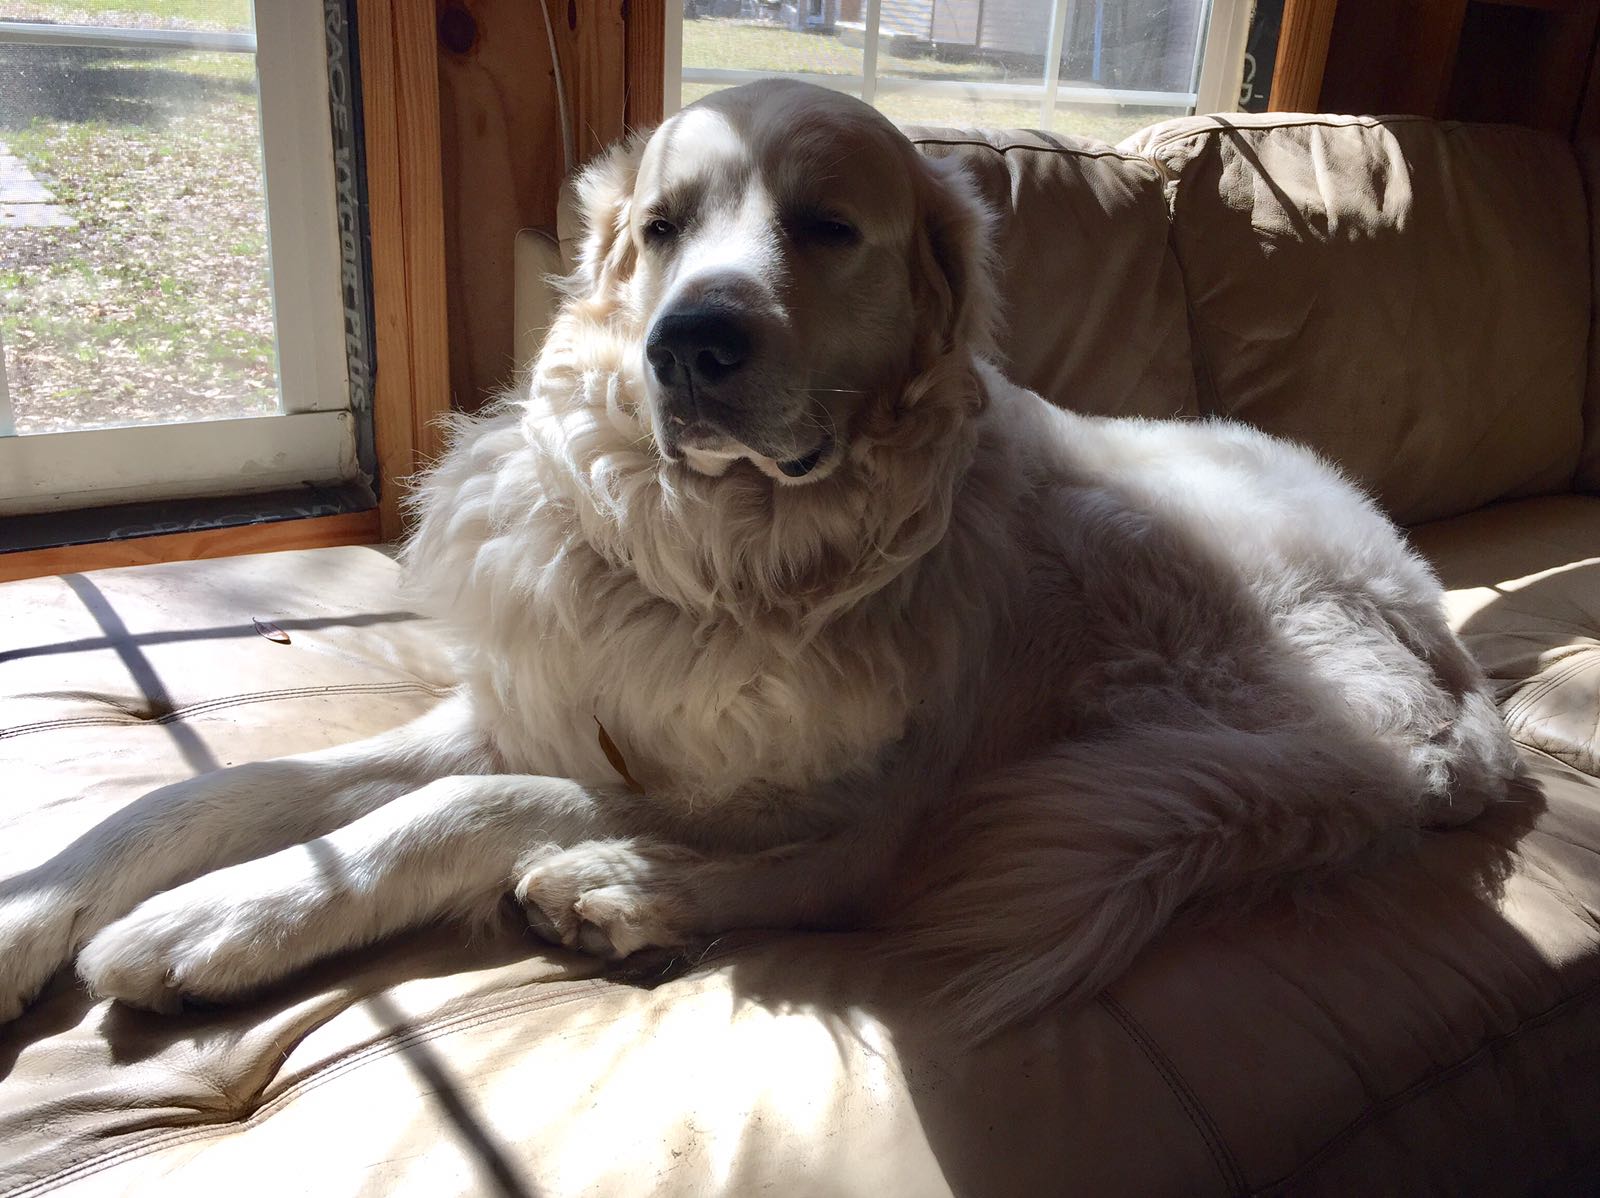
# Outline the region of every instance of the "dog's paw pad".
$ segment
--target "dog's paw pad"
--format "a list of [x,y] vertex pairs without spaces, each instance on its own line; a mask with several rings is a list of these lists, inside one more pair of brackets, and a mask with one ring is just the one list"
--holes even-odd
[[579,949],[578,921],[574,908],[576,893],[559,872],[543,867],[537,867],[526,872],[514,888],[513,897],[522,910],[531,930],[548,943],[574,949]]
[[594,929],[604,940],[607,951],[595,953],[608,959],[620,959],[647,948],[671,947],[683,943],[685,938],[673,926],[673,913],[668,902],[630,886],[612,886],[589,891],[578,899],[575,908],[581,920],[580,928]]
[[587,954],[605,959],[613,959],[625,955],[619,951],[605,931],[597,925],[586,920],[579,923],[577,937],[580,949]]
[[137,939],[121,935],[115,925],[90,940],[78,959],[78,973],[92,994],[99,998],[110,999],[135,1008],[169,1014],[179,1012],[183,1003],[183,982],[177,970],[168,963],[165,957]]
[[186,894],[193,883],[154,897],[98,933],[81,949],[76,966],[80,977],[93,995],[141,1009],[171,1014],[192,1006],[229,997],[250,984],[254,974],[252,966],[265,937],[261,929],[206,890]]
[[531,929],[545,941],[609,960],[616,960],[648,947],[669,947],[683,943],[681,914],[663,885],[633,878],[622,882],[612,880],[617,873],[580,849],[555,854],[527,870],[514,888],[513,896],[522,909]]

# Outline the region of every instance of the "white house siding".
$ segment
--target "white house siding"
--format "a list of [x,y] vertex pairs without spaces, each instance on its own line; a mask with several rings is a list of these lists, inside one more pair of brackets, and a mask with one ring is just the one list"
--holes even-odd
[[[1193,86],[1195,39],[1207,0],[1105,0],[1098,6],[1100,23],[1099,78],[1095,79],[1096,0],[1062,0],[1072,6],[1064,43],[1062,78],[1073,83],[1095,81],[1107,87],[1184,92]],[[1053,0],[881,0],[881,31],[952,47],[973,47],[992,53],[1044,58],[1048,49]],[[839,10],[842,19],[857,19],[864,6],[860,0],[845,0]]]
[[1042,59],[1048,52],[1051,0],[985,0],[981,34],[983,49],[1034,56]]
[[[880,17],[881,32],[912,37],[922,41],[935,40],[932,30],[933,0],[881,0]],[[977,0],[963,0],[975,9]],[[939,8],[947,7],[940,3]]]
[[932,40],[944,45],[957,46],[971,46],[975,44],[978,28],[978,17],[983,0],[934,0],[932,7]]

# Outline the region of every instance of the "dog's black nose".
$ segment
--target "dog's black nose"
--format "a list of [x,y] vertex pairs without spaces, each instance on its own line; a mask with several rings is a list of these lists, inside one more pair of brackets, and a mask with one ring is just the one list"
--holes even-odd
[[753,338],[746,324],[737,316],[719,309],[691,309],[663,314],[655,321],[646,342],[646,355],[661,384],[670,386],[686,382],[716,384],[737,371],[751,356]]

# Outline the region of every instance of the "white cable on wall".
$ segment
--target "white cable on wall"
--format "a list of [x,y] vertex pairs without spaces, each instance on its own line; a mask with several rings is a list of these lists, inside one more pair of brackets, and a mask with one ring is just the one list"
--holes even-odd
[[564,73],[554,33],[552,20],[549,9],[549,0],[540,0],[540,7],[546,29],[554,76],[563,149],[565,173],[570,176],[576,168]]

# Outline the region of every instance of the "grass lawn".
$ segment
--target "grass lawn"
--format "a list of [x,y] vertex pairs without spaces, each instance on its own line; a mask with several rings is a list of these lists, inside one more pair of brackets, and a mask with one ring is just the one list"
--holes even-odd
[[167,27],[233,31],[253,29],[251,0],[0,0],[0,20],[45,21],[69,24],[93,24],[137,28]]
[[[16,424],[25,432],[179,419],[219,418],[276,411],[276,367],[253,60],[242,54],[95,50],[25,46],[0,48],[0,137],[77,223],[69,228],[0,228],[0,321]],[[860,73],[862,51],[830,35],[810,35],[720,18],[685,22],[683,59],[690,65],[843,75]],[[108,25],[236,30],[251,28],[250,0],[0,0],[0,18]],[[1038,104],[887,93],[879,107],[902,123],[1037,128]],[[945,63],[930,56],[883,53],[883,74],[931,78],[1037,82],[1037,68],[990,60]],[[1149,110],[1061,106],[1052,128],[1114,141],[1166,114]],[[688,84],[685,102],[715,89]]]
[[[10,395],[19,431],[30,432],[181,419],[204,419],[268,413],[277,408],[276,367],[253,59],[243,54],[115,51],[24,46],[0,49],[0,137],[77,223],[69,228],[0,228],[0,334],[5,340]],[[71,4],[0,0],[0,16],[108,24],[249,28],[246,0],[147,0],[74,0]]]
[[[830,34],[799,33],[771,26],[722,18],[702,18],[683,22],[683,60],[686,67],[738,68],[777,72],[849,75],[861,73],[862,52]],[[965,127],[1040,128],[1040,104],[881,92],[876,106],[900,123]],[[1042,83],[1042,68],[998,60],[946,61],[923,55],[901,55],[879,52],[879,74],[932,79],[1027,83]],[[1049,129],[1116,142],[1143,127],[1182,112],[1174,109],[1135,109],[1109,105],[1058,105]],[[682,90],[685,105],[718,89],[719,85],[685,84]]]

